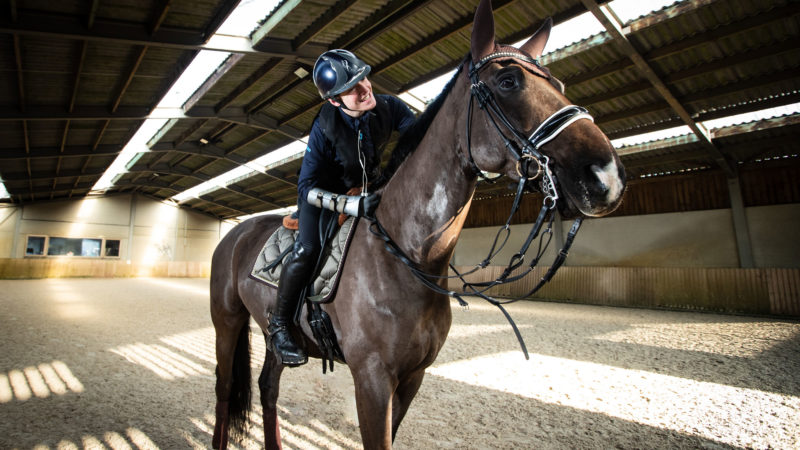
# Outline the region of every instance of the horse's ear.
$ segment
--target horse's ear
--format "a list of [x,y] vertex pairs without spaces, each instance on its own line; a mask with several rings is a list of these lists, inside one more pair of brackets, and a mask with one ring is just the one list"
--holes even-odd
[[551,17],[548,17],[538,30],[533,35],[527,42],[519,48],[534,58],[539,58],[541,55],[549,37],[553,22]]
[[491,0],[482,0],[476,9],[471,38],[471,50],[473,62],[476,62],[493,52],[495,47],[495,32]]

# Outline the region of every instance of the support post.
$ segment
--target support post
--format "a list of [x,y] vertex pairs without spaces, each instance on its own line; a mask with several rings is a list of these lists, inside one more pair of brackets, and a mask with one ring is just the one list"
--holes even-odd
[[556,212],[555,217],[553,223],[553,244],[555,249],[559,249],[563,248],[564,243],[563,222],[562,218],[560,214]]
[[127,251],[126,260],[129,265],[132,261],[133,247],[133,243],[135,223],[136,209],[136,202],[137,198],[135,193],[133,193],[130,200],[129,229]]
[[728,178],[728,188],[730,199],[732,214],[733,224],[737,247],[739,258],[739,264],[740,268],[754,268],[755,264],[752,249],[752,245],[750,237],[741,189],[739,176]]

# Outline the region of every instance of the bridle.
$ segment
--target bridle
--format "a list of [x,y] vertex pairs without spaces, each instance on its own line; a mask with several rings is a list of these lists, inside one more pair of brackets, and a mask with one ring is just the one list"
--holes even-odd
[[[538,263],[552,239],[552,229],[558,199],[557,180],[550,167],[550,159],[538,150],[556,137],[567,127],[580,119],[594,120],[585,108],[573,105],[565,106],[548,117],[528,137],[513,125],[497,102],[491,90],[479,77],[480,71],[490,62],[500,59],[510,59],[522,64],[529,72],[549,80],[549,72],[535,59],[520,52],[498,51],[474,62],[470,59],[468,76],[471,84],[466,127],[468,164],[479,178],[491,183],[503,176],[487,177],[474,160],[471,141],[473,112],[475,102],[483,110],[502,140],[505,148],[514,156],[519,177],[514,201],[506,223],[497,233],[486,258],[468,272],[459,273],[451,263],[450,268],[456,276],[444,276],[427,273],[411,260],[391,238],[376,218],[371,219],[370,231],[384,241],[386,249],[408,267],[416,278],[433,291],[453,297],[464,307],[469,306],[463,297],[468,296],[479,297],[498,307],[506,317],[513,328],[527,360],[528,353],[520,332],[503,305],[528,297],[537,291],[552,278],[563,263],[582,222],[582,217],[575,219],[562,247],[549,269],[536,286],[528,292],[515,298],[499,300],[485,294],[491,287],[519,280],[531,272]],[[540,189],[544,197],[542,207],[533,226],[521,248],[510,260],[502,274],[494,280],[487,282],[467,282],[464,277],[488,266],[509,239],[511,222],[520,205],[525,187],[541,175]],[[528,269],[512,277],[512,273],[524,263],[525,255],[533,242],[539,236],[539,248]],[[463,282],[463,292],[450,291],[439,286],[438,281],[455,278]],[[533,162],[538,166],[536,175],[530,177],[526,176]],[[546,221],[548,227],[539,235]],[[505,231],[505,237],[498,246],[501,236]]]

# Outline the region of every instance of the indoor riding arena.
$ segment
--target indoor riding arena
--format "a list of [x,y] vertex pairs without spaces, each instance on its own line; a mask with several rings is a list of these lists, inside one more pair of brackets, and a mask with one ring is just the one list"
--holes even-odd
[[[0,246],[0,449],[208,449],[227,425],[216,393],[218,340],[212,318],[220,310],[213,286],[258,286],[239,290],[273,296],[275,290],[248,276],[255,259],[238,255],[212,265],[214,250],[265,214],[289,216],[296,210],[300,170],[322,100],[313,79],[316,58],[330,49],[349,49],[370,66],[371,93],[399,97],[417,117],[432,121],[385,187],[376,222],[361,218],[340,265],[344,276],[331,287],[333,302],[322,307],[334,315],[349,302],[359,307],[359,330],[336,329],[347,360],[325,366],[319,358],[282,372],[276,409],[284,449],[385,449],[390,445],[365,445],[375,423],[390,424],[394,396],[384,422],[366,415],[357,361],[373,361],[375,386],[382,371],[405,377],[398,355],[420,347],[414,339],[453,315],[447,338],[433,361],[415,363],[426,374],[391,444],[398,449],[547,449],[800,448],[800,175],[800,4],[790,0],[494,0],[490,8],[478,0],[383,1],[351,0],[176,0],[164,1],[82,0],[63,2],[20,0],[4,3],[0,23]],[[272,300],[227,304],[233,311],[249,309],[252,405],[241,437],[231,432],[228,449],[273,448],[269,409],[262,406],[259,373],[274,363],[261,328]],[[448,278],[415,278],[441,243]],[[496,43],[524,49],[480,56],[489,11]],[[573,154],[590,145],[603,146],[618,164],[603,166]],[[443,306],[438,315],[393,316],[429,297]],[[596,198],[584,176],[622,199],[586,209]],[[530,91],[562,102],[551,110],[519,100]],[[399,135],[394,132],[379,159],[392,168]],[[472,193],[455,209],[450,180]],[[362,286],[391,286],[393,304],[385,301]],[[432,140],[462,167],[447,165],[429,147]],[[268,236],[259,237],[236,248],[260,249]],[[527,158],[541,169],[530,181]],[[417,324],[398,335],[393,324]],[[382,217],[388,236],[375,232]],[[506,161],[490,171],[492,156]],[[596,130],[576,140],[576,130]],[[422,114],[429,107],[445,118]]]

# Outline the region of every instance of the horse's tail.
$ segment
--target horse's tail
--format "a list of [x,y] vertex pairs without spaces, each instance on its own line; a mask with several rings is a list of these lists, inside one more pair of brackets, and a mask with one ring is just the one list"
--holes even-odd
[[229,402],[230,436],[235,440],[240,441],[246,436],[251,404],[251,377],[250,354],[250,329],[248,320],[241,329],[235,349],[232,369],[232,384]]

